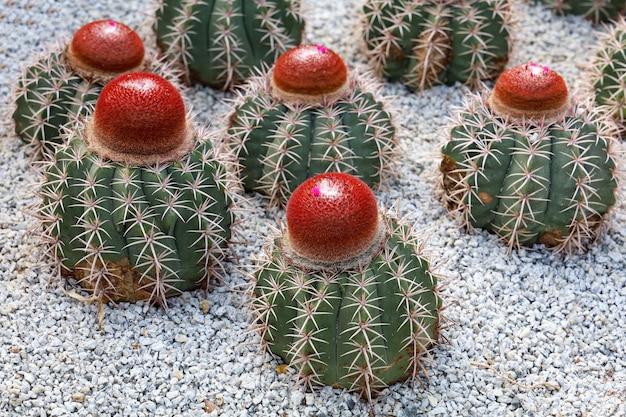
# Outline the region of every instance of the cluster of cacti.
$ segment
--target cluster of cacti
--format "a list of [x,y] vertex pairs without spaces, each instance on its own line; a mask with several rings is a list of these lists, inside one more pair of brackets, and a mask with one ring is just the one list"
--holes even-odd
[[290,50],[279,58],[271,70],[249,80],[244,91],[236,98],[225,135],[227,145],[239,159],[244,187],[249,191],[257,191],[269,197],[271,204],[284,204],[293,190],[305,180],[313,175],[332,171],[352,173],[372,187],[384,180],[394,155],[395,143],[395,129],[390,113],[385,110],[385,102],[378,97],[377,82],[370,76],[348,70],[342,59],[333,51],[322,46],[304,45]]
[[581,15],[595,23],[603,22],[615,19],[622,13],[626,12],[626,0],[535,0],[533,1],[545,4],[552,9],[555,13],[562,14],[572,14]]
[[287,228],[273,238],[267,248],[266,259],[255,273],[254,300],[256,324],[266,348],[297,370],[301,382],[310,387],[320,384],[357,391],[370,400],[376,390],[401,380],[418,377],[431,348],[439,339],[442,302],[437,289],[437,280],[423,254],[423,242],[416,237],[411,227],[383,212],[379,212],[374,195],[365,183],[349,174],[327,173],[310,178],[295,190],[286,208]]
[[[265,349],[293,367],[304,386],[326,385],[358,392],[369,401],[378,390],[398,381],[419,377],[440,337],[443,303],[435,275],[414,227],[379,208],[371,188],[386,180],[396,156],[396,127],[375,77],[349,69],[339,55],[322,45],[300,45],[304,25],[297,0],[160,0],[153,29],[165,59],[183,68],[184,74],[170,70],[169,64],[146,59],[143,40],[129,27],[107,19],[80,27],[70,42],[28,67],[16,86],[15,132],[46,156],[36,215],[41,221],[45,251],[61,277],[72,278],[100,303],[145,300],[165,308],[168,297],[206,286],[211,278],[219,277],[231,238],[236,190],[256,191],[267,197],[271,205],[286,206],[286,224],[269,239],[264,255],[253,275],[252,303],[254,323]],[[600,110],[625,124],[626,20],[622,17],[608,34],[596,60],[593,84],[598,107],[572,99],[563,78],[551,69],[531,62],[503,72],[492,90],[472,95],[455,116],[442,149],[441,184],[447,208],[462,219],[463,226],[493,231],[512,248],[540,243],[568,254],[600,236],[616,197],[617,183],[612,123]],[[372,65],[379,74],[414,90],[459,82],[474,88],[504,71],[511,48],[512,11],[508,0],[366,0],[363,6],[364,37]],[[225,90],[246,83],[234,100],[216,149],[205,130],[196,130],[175,82],[182,77],[188,83],[196,82]],[[626,0],[540,1],[560,12],[583,14],[597,23],[623,12]]]
[[299,13],[299,2],[295,0],[256,0],[252,1],[230,0],[163,0],[156,14],[155,30],[158,44],[170,61],[180,63],[184,69],[187,83],[198,82],[216,88],[227,89],[241,83],[254,74],[257,68],[272,65],[277,58],[287,50],[300,44],[304,26],[304,22]]
[[395,82],[400,81],[413,90],[422,90],[436,84],[462,82],[475,89],[484,80],[495,78],[505,67],[509,57],[512,14],[508,0],[368,0],[364,7],[365,18],[364,37],[372,63],[378,73]]
[[530,63],[512,68],[501,75],[492,92],[471,96],[466,106],[457,113],[450,127],[448,140],[443,147],[443,160],[440,168],[443,174],[443,187],[448,208],[459,215],[467,228],[483,228],[496,233],[512,247],[539,243],[568,253],[575,249],[580,249],[599,235],[611,206],[615,203],[616,181],[616,161],[610,123],[597,113],[590,102],[576,103],[571,100],[565,83],[561,76],[549,68]]
[[146,300],[164,306],[168,297],[206,284],[224,259],[234,217],[231,207],[234,181],[204,134],[193,129],[180,94],[173,85],[163,78],[149,72],[134,72],[116,77],[104,87],[94,110],[86,122],[81,120],[47,163],[40,191],[42,202],[38,212],[48,253],[62,275],[72,276],[100,302]]
[[137,33],[127,26],[111,20],[100,20],[88,24],[80,28],[74,35],[71,42],[43,55],[33,64],[27,67],[17,83],[15,90],[15,100],[16,106],[12,116],[15,122],[16,133],[27,143],[32,144],[38,153],[48,154],[54,152],[54,144],[61,143],[61,127],[74,121],[80,115],[85,115],[94,104],[103,86],[112,78],[123,73],[138,70],[146,70],[153,71],[171,80],[176,79],[178,74],[170,70],[166,64],[150,59],[145,59],[145,51],[143,42]]
[[593,66],[593,73],[590,79],[593,85],[596,103],[602,111],[608,114],[618,123],[622,130],[626,129],[626,18],[621,17],[602,39]]

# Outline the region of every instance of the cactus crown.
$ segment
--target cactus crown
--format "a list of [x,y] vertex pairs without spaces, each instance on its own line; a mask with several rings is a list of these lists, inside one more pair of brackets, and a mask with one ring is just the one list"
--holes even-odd
[[376,200],[372,191],[363,181],[351,175],[343,173],[325,173],[313,177],[305,181],[293,192],[286,209],[287,227],[283,242],[286,257],[292,264],[307,269],[339,269],[350,268],[368,263],[378,254],[386,234],[379,216]]
[[181,155],[187,153],[193,145],[193,130],[187,120],[184,102],[178,90],[169,82],[156,74],[145,72],[133,72],[116,77],[104,87],[97,102],[93,116],[88,124],[85,137],[91,149],[101,156],[119,162],[143,165],[179,159]]
[[565,82],[560,75],[546,66],[541,66],[531,61],[530,63],[514,67],[502,73],[498,79],[488,101],[493,112],[497,115],[503,117],[509,117],[515,120],[537,121],[542,120],[554,121],[560,118],[570,109],[571,105],[568,90]]
[[348,70],[342,58],[332,50],[320,45],[302,45],[288,51],[279,57],[274,66],[271,79],[272,92],[275,97],[290,102],[301,102],[309,104],[320,104],[327,100],[333,100],[345,97],[348,92]]
[[138,70],[143,66],[145,51],[143,42],[137,33],[129,27],[125,25],[112,20],[99,20],[84,25],[75,33],[67,49],[66,54],[70,66],[80,75],[89,79],[99,77],[107,80],[123,73]]

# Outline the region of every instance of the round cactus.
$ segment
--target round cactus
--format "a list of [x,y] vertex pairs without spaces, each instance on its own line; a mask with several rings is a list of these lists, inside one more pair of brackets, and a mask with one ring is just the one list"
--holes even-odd
[[604,22],[618,18],[620,14],[626,12],[626,0],[533,0],[536,2],[545,4],[549,7],[556,13],[561,14],[572,14],[581,15],[595,23]]
[[165,79],[152,73],[134,72],[117,77],[105,86],[92,114],[85,123],[82,119],[47,164],[40,192],[42,200],[38,213],[43,225],[43,234],[50,255],[62,275],[72,276],[100,302],[147,300],[162,306],[166,306],[166,298],[205,285],[225,256],[234,216],[231,208],[233,189],[237,184],[204,134],[193,130],[179,92]]
[[365,21],[363,34],[372,63],[377,72],[391,81],[403,83],[412,90],[422,90],[440,83],[452,85],[456,82],[464,83],[473,88],[478,87],[481,81],[494,78],[503,70],[508,60],[512,14],[508,0],[434,0],[424,1],[396,0],[367,0],[364,6]]
[[300,382],[309,386],[326,385],[358,391],[369,400],[376,390],[405,379],[418,377],[433,346],[439,341],[442,301],[437,289],[437,279],[430,270],[429,262],[422,253],[423,243],[414,234],[411,227],[378,210],[373,193],[361,180],[345,173],[327,173],[312,177],[295,190],[287,206],[287,229],[272,238],[267,247],[266,259],[255,273],[254,302],[256,323],[265,347],[297,370]]
[[593,73],[591,77],[595,95],[595,101],[601,111],[610,115],[619,125],[622,132],[626,130],[626,18],[621,17],[602,39],[593,66]]
[[165,65],[152,59],[146,59],[144,45],[138,34],[126,25],[110,20],[99,20],[87,24],[76,31],[71,41],[37,59],[35,63],[27,67],[18,81],[15,91],[15,108],[13,114],[16,132],[24,142],[33,145],[38,155],[54,153],[54,144],[61,144],[61,127],[74,121],[77,117],[86,115],[95,102],[103,86],[114,77],[123,73],[139,70],[149,70],[171,80],[178,78],[178,74],[172,71]]
[[599,235],[610,209],[614,205],[617,186],[616,174],[616,157],[613,151],[611,124],[596,112],[590,102],[578,103],[570,99],[563,79],[550,68],[530,63],[510,69],[502,74],[492,92],[487,91],[480,95],[471,95],[465,107],[457,113],[450,127],[448,140],[443,147],[443,159],[440,168],[443,174],[442,184],[448,208],[458,214],[467,228],[483,228],[496,233],[512,247],[539,243],[566,253],[582,249]]
[[259,76],[252,77],[236,99],[225,136],[227,145],[239,159],[244,186],[247,191],[257,191],[269,197],[271,204],[284,204],[293,190],[310,176],[326,172],[347,172],[360,178],[372,187],[383,181],[394,156],[395,142],[395,129],[390,113],[386,111],[384,99],[378,97],[377,83],[371,76],[348,70],[343,61],[335,52],[322,46],[304,45],[289,51],[278,59],[273,69]]
[[243,82],[255,73],[256,69],[264,66],[271,66],[280,55],[289,49],[300,44],[305,23],[299,13],[299,0],[266,0],[244,1],[222,0],[162,0],[160,8],[156,12],[155,30],[157,37],[157,42],[169,60],[179,63],[183,66],[188,84],[198,82],[218,89],[228,89]]

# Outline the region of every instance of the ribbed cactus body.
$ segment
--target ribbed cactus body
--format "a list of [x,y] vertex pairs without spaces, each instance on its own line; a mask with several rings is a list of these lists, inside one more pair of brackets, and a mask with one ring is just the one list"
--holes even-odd
[[226,135],[229,146],[239,158],[242,179],[246,190],[259,192],[269,197],[272,203],[284,203],[295,188],[308,178],[324,172],[346,172],[361,179],[370,186],[380,183],[388,169],[394,154],[395,144],[395,130],[390,113],[386,111],[384,102],[378,98],[370,86],[373,81],[366,76],[352,77],[350,94],[327,105],[292,104],[276,99],[272,94],[265,76],[251,78],[245,92],[238,97],[229,120],[229,127]]
[[439,339],[441,299],[436,289],[438,280],[430,271],[428,261],[421,252],[422,245],[412,232],[410,227],[390,218],[385,219],[390,235],[381,252],[367,267],[338,271],[305,271],[290,265],[282,255],[280,238],[268,250],[268,260],[256,273],[254,304],[258,326],[269,350],[297,370],[302,382],[310,386],[319,384],[359,391],[369,399],[375,390],[401,380],[417,376],[424,366],[423,360],[431,348]]
[[168,58],[183,65],[189,82],[198,82],[217,88],[227,89],[246,80],[257,69],[264,65],[269,66],[284,52],[300,43],[304,26],[304,22],[299,13],[299,2],[294,0],[164,0],[157,12],[155,29],[159,45]]
[[83,138],[82,123],[68,142],[59,148],[45,170],[45,180],[41,188],[42,203],[39,212],[49,253],[63,274],[74,276],[83,287],[91,290],[99,301],[132,301],[146,299],[163,306],[167,297],[204,285],[225,256],[227,244],[230,238],[233,218],[228,177],[224,167],[216,158],[216,154],[207,141],[198,141],[192,152],[180,161],[143,166],[129,166],[102,159],[88,150]]
[[601,41],[593,66],[593,73],[591,79],[594,88],[596,104],[601,107],[602,111],[607,113],[613,117],[620,125],[622,129],[626,129],[626,18],[620,18]]
[[474,88],[483,80],[494,78],[502,71],[508,60],[511,17],[508,0],[451,1],[447,0],[421,1],[393,0],[368,0],[364,6],[365,20],[364,36],[372,63],[378,72],[392,81],[400,81],[413,90],[422,90],[436,84],[453,84],[458,81]]
[[547,5],[556,13],[563,14],[572,14],[581,15],[595,23],[604,22],[610,20],[615,19],[626,10],[626,0],[533,0]]
[[594,112],[589,103],[577,105],[563,118],[553,123],[517,124],[495,116],[490,112],[484,95],[471,97],[466,107],[457,114],[451,126],[448,139],[443,148],[443,161],[441,165],[445,195],[449,208],[458,213],[468,228],[483,228],[496,233],[512,247],[542,243],[560,250],[580,249],[588,242],[597,237],[608,211],[615,202],[616,182],[616,161],[605,121]]
[[96,80],[86,80],[78,75],[68,66],[63,51],[55,51],[43,57],[26,69],[18,81],[15,100],[16,105],[13,115],[16,133],[21,137],[24,142],[29,143],[47,153],[53,152],[53,144],[61,142],[61,134],[60,127],[74,120],[80,115],[85,115],[90,107],[94,104],[104,84]]

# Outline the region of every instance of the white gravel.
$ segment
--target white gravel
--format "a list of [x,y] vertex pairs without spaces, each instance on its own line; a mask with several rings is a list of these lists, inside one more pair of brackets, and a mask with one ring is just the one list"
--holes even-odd
[[[5,116],[0,126],[0,415],[5,416],[175,416],[361,416],[370,414],[378,416],[626,416],[626,208],[623,202],[615,206],[613,223],[602,241],[585,254],[564,259],[539,248],[516,251],[511,254],[489,233],[465,234],[441,207],[432,175],[439,161],[434,156],[450,106],[460,105],[466,91],[462,86],[440,87],[415,95],[400,85],[387,85],[384,90],[399,111],[403,157],[398,174],[388,189],[377,191],[381,204],[399,202],[401,213],[410,215],[429,236],[430,251],[446,286],[447,316],[456,324],[444,331],[450,343],[436,349],[435,362],[429,365],[430,380],[414,387],[399,383],[384,391],[370,407],[355,395],[328,388],[312,393],[293,390],[294,375],[276,373],[277,360],[258,354],[259,339],[248,331],[249,316],[243,307],[247,298],[239,291],[248,281],[231,263],[225,283],[207,294],[199,290],[171,300],[167,314],[143,304],[108,307],[102,331],[96,324],[97,305],[82,303],[68,296],[61,285],[49,283],[51,270],[38,262],[39,239],[31,230],[36,222],[23,211],[33,201],[32,186],[36,179],[22,145]],[[4,115],[10,108],[10,88],[27,62],[45,49],[45,43],[73,33],[80,26],[94,19],[112,18],[136,27],[153,12],[142,0],[59,0],[46,7],[32,0],[8,0],[0,3],[0,112]],[[540,7],[515,2],[519,22],[511,65],[533,60],[557,69],[573,89],[584,89],[584,78],[598,34],[587,22],[576,16],[556,17]],[[364,64],[358,26],[361,0],[304,0],[307,41],[330,46],[352,64]],[[243,231],[250,242],[236,249],[243,264],[259,253],[269,225],[274,225],[274,213],[265,213],[259,199],[252,200]],[[225,95],[201,86],[185,92],[202,122],[212,121],[216,127],[227,106],[222,101]]]

